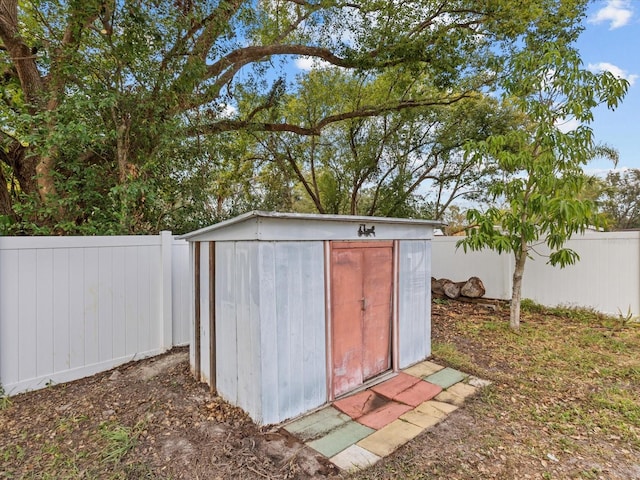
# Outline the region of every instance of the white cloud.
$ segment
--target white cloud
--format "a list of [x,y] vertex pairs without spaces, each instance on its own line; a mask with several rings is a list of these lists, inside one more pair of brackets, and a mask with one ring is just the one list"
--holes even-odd
[[296,67],[301,70],[309,71],[313,69],[318,69],[329,68],[333,65],[323,60],[313,57],[306,56],[303,56],[296,58],[295,63]]
[[225,103],[222,103],[218,105],[219,115],[220,118],[225,118],[227,119],[235,117],[238,111],[236,107]]
[[608,0],[606,5],[589,18],[587,22],[597,24],[605,22],[609,22],[609,29],[611,30],[622,27],[628,24],[633,14],[633,11],[630,0]]
[[588,69],[593,72],[596,73],[604,71],[607,71],[611,73],[616,77],[626,79],[629,83],[632,86],[639,77],[637,74],[629,74],[624,70],[617,66],[607,62],[602,62],[595,64],[588,64]]
[[563,133],[567,133],[577,129],[581,124],[579,121],[574,118],[569,119],[559,119],[555,124],[556,128]]
[[619,172],[623,173],[631,169],[628,167],[621,167],[617,168],[613,167],[611,168],[584,168],[583,170],[585,174],[598,177],[605,178],[609,172]]

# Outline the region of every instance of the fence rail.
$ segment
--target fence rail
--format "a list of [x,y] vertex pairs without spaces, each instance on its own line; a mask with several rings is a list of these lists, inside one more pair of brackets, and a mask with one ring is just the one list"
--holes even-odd
[[[532,259],[527,260],[523,282],[523,297],[551,307],[559,305],[589,307],[605,313],[626,315],[629,311],[635,316],[640,315],[640,232],[589,232],[569,240],[567,247],[576,251],[580,256],[580,262],[562,269],[548,265],[545,256],[548,252],[544,247],[537,247]],[[509,299],[511,295],[512,277],[514,262],[512,254],[500,254],[487,250],[465,253],[455,246],[459,238],[453,237],[435,237],[432,245],[433,251],[432,275],[438,278],[446,277],[455,280],[464,280],[472,276],[480,277],[485,285],[487,298]]]
[[190,286],[188,244],[182,240],[175,240],[169,231],[156,236],[81,237],[0,237],[0,382],[7,393],[12,394],[90,375],[132,360],[158,354],[174,346],[187,343],[189,338]]

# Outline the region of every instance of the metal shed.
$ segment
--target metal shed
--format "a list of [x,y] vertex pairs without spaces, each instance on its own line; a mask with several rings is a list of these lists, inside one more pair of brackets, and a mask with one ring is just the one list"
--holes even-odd
[[253,211],[235,218],[183,235],[190,243],[194,293],[193,325],[190,342],[190,363],[194,375],[229,402],[242,408],[259,424],[278,423],[306,412],[427,358],[431,352],[430,291],[431,263],[431,239],[438,222],[408,219],[308,214],[293,214]]

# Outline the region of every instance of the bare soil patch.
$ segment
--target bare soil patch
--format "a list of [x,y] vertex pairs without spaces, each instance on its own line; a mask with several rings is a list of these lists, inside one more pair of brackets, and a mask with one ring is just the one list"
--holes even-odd
[[551,312],[525,313],[521,334],[508,331],[508,308],[451,302],[433,304],[434,360],[494,382],[442,422],[366,471],[350,475],[338,471],[325,459],[277,427],[257,428],[242,411],[211,395],[205,385],[196,383],[190,375],[187,350],[181,347],[159,357],[131,363],[93,377],[13,397],[9,406],[0,411],[0,478],[46,478],[287,479],[326,478],[389,479],[471,479],[484,478],[507,479],[640,479],[640,332],[638,328],[604,325],[598,317],[560,316]]

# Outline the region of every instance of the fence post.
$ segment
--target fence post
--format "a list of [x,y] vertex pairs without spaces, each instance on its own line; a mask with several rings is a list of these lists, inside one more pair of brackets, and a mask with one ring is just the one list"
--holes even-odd
[[171,231],[164,231],[160,232],[161,242],[162,287],[161,289],[162,313],[162,347],[166,350],[172,349],[173,343],[173,330],[172,307],[172,251],[173,237]]

